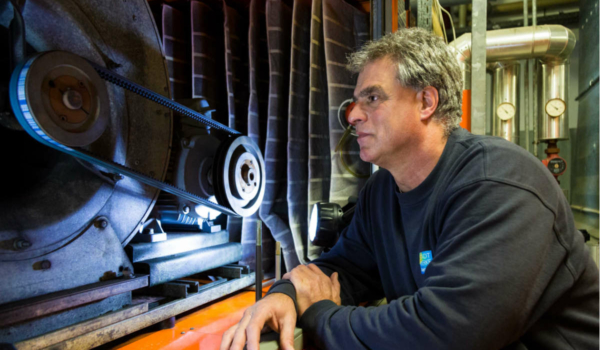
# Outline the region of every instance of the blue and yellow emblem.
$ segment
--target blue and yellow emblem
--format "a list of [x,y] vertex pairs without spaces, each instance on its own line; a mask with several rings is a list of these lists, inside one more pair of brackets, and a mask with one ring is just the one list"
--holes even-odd
[[432,260],[432,254],[431,250],[426,251],[420,252],[419,257],[419,265],[420,263],[421,274],[424,274],[427,267]]

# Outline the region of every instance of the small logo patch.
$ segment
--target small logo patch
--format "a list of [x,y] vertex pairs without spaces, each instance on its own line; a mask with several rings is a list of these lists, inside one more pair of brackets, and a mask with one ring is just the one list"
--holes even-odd
[[423,275],[425,272],[427,267],[432,260],[432,254],[431,250],[426,251],[420,252],[419,257],[419,261],[421,272]]

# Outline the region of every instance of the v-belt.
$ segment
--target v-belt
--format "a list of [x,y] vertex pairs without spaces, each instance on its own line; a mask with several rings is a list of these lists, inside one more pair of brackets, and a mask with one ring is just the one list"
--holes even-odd
[[[21,108],[14,108],[16,117],[27,132],[38,141],[45,145],[80,159],[100,166],[114,172],[131,178],[194,203],[200,204],[232,216],[241,216],[228,208],[212,202],[208,199],[186,191],[171,184],[163,182],[119,163],[111,161],[84,149],[68,147],[56,141],[46,134],[39,126],[29,110],[25,90],[25,82],[29,68],[37,56],[36,56],[17,66],[11,80],[10,93],[11,101],[15,107],[15,102]],[[102,79],[139,95],[182,115],[198,121],[212,128],[224,131],[231,136],[240,134],[240,132],[212,120],[202,114],[135,83],[111,71],[92,62],[88,61]]]

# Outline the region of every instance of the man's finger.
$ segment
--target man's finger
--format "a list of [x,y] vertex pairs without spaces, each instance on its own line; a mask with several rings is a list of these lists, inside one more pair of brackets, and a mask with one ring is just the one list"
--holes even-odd
[[337,272],[334,272],[331,276],[330,278],[334,288],[336,290],[339,292],[340,290],[339,276]]
[[223,335],[220,347],[219,349],[222,350],[228,350],[230,347],[233,337],[238,326],[237,324],[228,329]]
[[341,295],[340,297],[341,291],[341,286],[339,280],[339,276],[337,272],[334,272],[331,276],[332,286],[333,284],[334,301],[336,304],[341,305]]
[[247,326],[245,330],[247,341],[246,345],[248,350],[258,350],[259,348],[260,339],[261,331],[265,325],[267,320],[271,317],[271,314],[266,312],[260,312],[255,314],[251,321]]
[[281,324],[280,335],[280,347],[284,350],[294,350],[294,332],[296,323],[294,317],[284,317]]
[[246,342],[246,329],[252,318],[252,313],[245,313],[244,316],[240,322],[237,329],[234,334],[230,349],[233,350],[242,350]]

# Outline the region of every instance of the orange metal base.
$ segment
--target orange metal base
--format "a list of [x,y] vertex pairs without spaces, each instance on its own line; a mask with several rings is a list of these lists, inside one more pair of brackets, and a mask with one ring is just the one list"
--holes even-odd
[[[218,350],[223,333],[230,327],[240,321],[246,308],[255,303],[255,291],[243,291],[229,297],[183,317],[178,318],[174,328],[142,334],[128,341],[112,348],[123,350],[155,349],[170,350],[178,349],[195,350]],[[268,290],[269,286],[263,289],[263,296]]]

